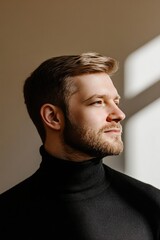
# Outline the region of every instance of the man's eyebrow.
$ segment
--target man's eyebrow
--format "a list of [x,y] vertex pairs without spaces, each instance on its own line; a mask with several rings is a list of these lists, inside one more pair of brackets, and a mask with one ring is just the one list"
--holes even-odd
[[104,95],[95,94],[93,95],[92,96],[88,98],[83,101],[84,102],[91,100],[93,98],[104,98],[106,96]]
[[[104,98],[107,96],[105,94],[101,95],[99,94],[96,94],[92,95],[92,96],[88,98],[83,101],[84,102],[91,100],[93,98]],[[121,98],[119,94],[117,94],[114,98],[114,100],[120,100]]]

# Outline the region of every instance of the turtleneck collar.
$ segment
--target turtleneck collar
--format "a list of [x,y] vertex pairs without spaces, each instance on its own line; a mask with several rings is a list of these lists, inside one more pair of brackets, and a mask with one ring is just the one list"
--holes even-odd
[[40,153],[42,157],[42,160],[40,168],[41,171],[49,181],[49,185],[54,186],[54,189],[61,194],[69,195],[73,197],[73,195],[79,198],[79,194],[83,198],[89,196],[94,195],[106,188],[109,184],[109,180],[106,180],[104,166],[101,158],[94,158],[86,161],[76,162],[57,158],[49,154],[44,148],[44,146],[40,146]]

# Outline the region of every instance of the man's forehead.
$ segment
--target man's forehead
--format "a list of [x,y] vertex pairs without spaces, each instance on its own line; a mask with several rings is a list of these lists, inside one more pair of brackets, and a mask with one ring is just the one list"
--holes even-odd
[[95,73],[93,74],[86,74],[78,76],[72,77],[70,78],[70,82],[69,86],[70,90],[70,95],[73,95],[77,93],[87,93],[91,95],[102,94],[100,95],[105,95],[106,89],[115,91],[115,95],[119,96],[116,89],[113,84],[112,81],[109,76],[105,73]]

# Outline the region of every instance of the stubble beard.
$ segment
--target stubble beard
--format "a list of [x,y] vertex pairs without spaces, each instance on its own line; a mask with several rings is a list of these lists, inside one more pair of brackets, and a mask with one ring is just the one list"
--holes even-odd
[[121,125],[119,124],[113,124],[108,128],[105,126],[102,128],[97,132],[91,128],[87,126],[79,126],[79,125],[72,122],[67,118],[66,117],[66,122],[64,131],[63,135],[64,141],[65,144],[69,146],[69,148],[78,152],[87,154],[88,156],[93,157],[100,157],[102,158],[108,156],[115,155],[119,155],[123,150],[123,143],[120,135],[114,134],[106,139],[105,132],[107,129],[112,128],[116,128],[121,129]]

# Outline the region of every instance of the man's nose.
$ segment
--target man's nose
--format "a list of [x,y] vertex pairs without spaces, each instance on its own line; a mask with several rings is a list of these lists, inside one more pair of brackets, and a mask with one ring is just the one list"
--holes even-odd
[[113,121],[118,122],[123,121],[125,118],[126,117],[123,111],[117,106],[113,109],[112,110],[108,115],[106,120],[109,122]]

